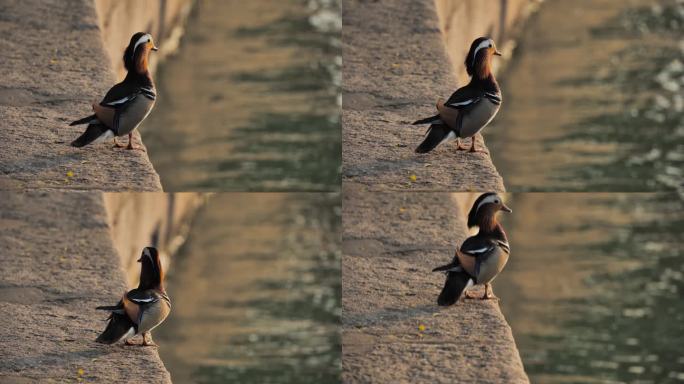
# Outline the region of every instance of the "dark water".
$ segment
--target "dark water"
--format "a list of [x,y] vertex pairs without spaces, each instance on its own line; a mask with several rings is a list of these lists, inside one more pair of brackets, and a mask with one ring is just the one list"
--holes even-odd
[[684,3],[678,0],[546,0],[528,23],[509,66],[501,76],[505,102],[502,111],[485,133],[495,163],[510,191],[641,191],[684,190]]
[[684,381],[684,250],[684,202],[675,194],[528,194],[511,194],[509,201],[514,213],[504,222],[512,245],[512,255],[506,268],[494,283],[495,291],[500,298],[503,311],[512,328],[527,373],[533,383],[671,383]]
[[172,263],[167,280],[167,287],[173,303],[172,315],[154,333],[162,359],[175,383],[339,383],[341,364],[340,320],[341,304],[340,237],[340,195],[318,194],[289,194],[223,193],[211,196],[194,221],[188,239]]
[[226,190],[249,191],[339,191],[341,158],[340,110],[341,106],[341,11],[340,0],[267,0],[251,1],[229,0],[199,0],[187,26],[178,54],[162,63],[156,77],[159,95],[158,103],[142,131],[153,164],[160,175],[164,189],[169,191]]

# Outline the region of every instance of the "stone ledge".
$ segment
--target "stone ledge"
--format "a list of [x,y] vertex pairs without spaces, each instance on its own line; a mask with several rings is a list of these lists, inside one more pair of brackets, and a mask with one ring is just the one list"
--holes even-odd
[[113,246],[102,196],[98,193],[49,191],[45,192],[16,193],[0,192],[0,314],[6,321],[6,326],[0,328],[0,382],[7,383],[60,382],[75,382],[80,378],[86,382],[137,382],[170,383],[170,377],[154,348],[126,347],[121,343],[109,346],[96,343],[95,338],[105,328],[106,313],[94,309],[99,305],[114,304],[126,288],[119,258]]
[[[504,185],[492,162],[488,152],[473,154],[455,150],[453,145],[443,145],[426,155],[415,154],[414,149],[422,140],[425,128],[410,125],[415,119],[427,116],[434,112],[434,104],[438,97],[448,97],[456,87],[455,72],[447,55],[434,0],[398,0],[387,2],[364,0],[343,0],[343,48],[344,70],[343,93],[343,183],[361,186],[371,190],[504,191]],[[493,12],[489,23],[482,26],[483,32],[490,24],[499,22],[499,15]],[[478,145],[482,146],[482,137],[477,135]]]
[[[104,50],[93,0],[76,0],[68,2],[57,0],[6,1],[0,7],[0,50],[3,54],[0,58],[0,161],[0,189],[77,189],[155,191],[161,190],[160,180],[145,152],[111,149],[111,143],[103,143],[80,149],[70,147],[68,143],[82,133],[84,126],[68,127],[69,122],[91,114],[90,104],[103,96],[115,81],[108,57]],[[134,138],[140,143],[140,137],[136,131]]]
[[436,298],[443,286],[443,276],[432,272],[432,268],[448,262],[456,246],[469,236],[457,201],[469,201],[473,196],[456,196],[445,193],[367,193],[356,187],[345,187],[343,205],[343,256],[342,261],[343,291],[343,381],[347,383],[441,383],[464,382],[493,383],[528,383],[512,333],[496,301],[462,301],[451,307],[443,308],[436,306]]

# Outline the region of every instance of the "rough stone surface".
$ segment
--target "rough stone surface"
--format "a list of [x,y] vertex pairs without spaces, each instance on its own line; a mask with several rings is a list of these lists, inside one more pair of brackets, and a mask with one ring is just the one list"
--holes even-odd
[[[503,182],[493,165],[487,151],[473,154],[455,150],[455,142],[443,145],[426,155],[415,154],[414,149],[422,141],[425,128],[410,125],[414,120],[434,114],[437,97],[448,97],[457,87],[453,69],[445,51],[433,0],[400,0],[386,1],[362,0],[343,0],[343,48],[344,70],[343,93],[343,183],[356,184],[372,190],[504,191]],[[482,136],[477,135],[479,148],[484,148]]]
[[[528,383],[510,328],[503,316],[496,301],[465,300],[447,308],[438,307],[435,302],[444,282],[444,275],[430,272],[433,268],[451,260],[454,248],[467,237],[464,218],[453,196],[445,193],[364,193],[357,187],[344,187],[343,214],[343,381],[349,383]],[[478,287],[476,292],[482,295],[482,289]]]
[[93,342],[105,325],[106,313],[94,310],[97,305],[115,304],[125,290],[123,273],[110,237],[101,193],[51,191],[47,192],[13,193],[0,192],[0,315],[4,320],[4,326],[0,328],[0,383],[75,382],[80,378],[85,382],[132,383],[168,383],[170,378],[154,348],[130,347],[119,344],[108,346]]
[[[96,189],[113,191],[126,190],[161,190],[160,182],[145,152],[137,150],[113,149],[111,141],[80,149],[71,147],[69,143],[83,132],[86,126],[68,127],[69,122],[90,114],[92,101],[100,99],[115,82],[108,58],[105,53],[92,0],[5,0],[0,3],[0,118],[0,189]],[[136,143],[141,143],[137,131],[134,137]]]

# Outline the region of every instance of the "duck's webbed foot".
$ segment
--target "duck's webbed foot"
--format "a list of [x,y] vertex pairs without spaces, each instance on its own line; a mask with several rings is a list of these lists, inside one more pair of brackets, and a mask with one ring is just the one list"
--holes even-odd
[[[144,333],[143,334],[143,341],[142,346],[146,346],[159,347],[154,342],[152,339],[151,332],[146,332]],[[148,338],[149,336],[149,340]]]
[[128,146],[125,148],[128,150],[140,150],[144,152],[146,152],[143,146],[134,146],[133,143],[133,134],[132,132],[128,134],[129,141],[128,139]]
[[485,290],[484,295],[479,299],[484,300],[488,300],[493,299],[498,300],[498,298],[492,293],[494,292],[490,292],[490,284],[485,284]]
[[116,135],[113,139],[114,144],[113,147],[114,148],[124,148],[124,145],[119,143],[117,140]]
[[457,138],[456,140],[457,150],[468,150],[468,147],[461,144],[461,142],[460,138]]
[[470,153],[474,153],[483,152],[482,150],[478,150],[476,147],[476,139],[474,135],[472,138],[472,143],[469,151]]

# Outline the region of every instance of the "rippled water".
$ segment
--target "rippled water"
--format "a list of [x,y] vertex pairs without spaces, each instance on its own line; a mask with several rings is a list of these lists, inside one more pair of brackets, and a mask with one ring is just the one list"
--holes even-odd
[[340,237],[340,195],[318,194],[287,194],[223,193],[213,195],[195,218],[187,241],[173,261],[167,279],[167,288],[174,304],[171,316],[153,333],[162,358],[175,383],[339,383],[341,368],[340,317],[341,304]]
[[527,25],[509,67],[501,76],[505,100],[504,108],[485,133],[495,164],[502,175],[509,190],[610,191],[648,191],[684,189],[684,3],[679,0],[546,0]]
[[156,78],[159,95],[157,106],[141,130],[152,161],[165,189],[171,191],[222,190],[295,191],[306,190],[327,191],[339,189],[341,160],[340,110],[341,106],[341,0],[268,0],[250,1],[228,0],[199,0],[190,20],[178,54],[160,65]]
[[514,212],[504,222],[512,247],[512,255],[506,268],[494,283],[495,292],[500,297],[503,311],[512,328],[527,373],[533,383],[663,383],[684,381],[684,247],[684,204],[675,193],[663,194],[528,194],[513,194],[509,200]]

